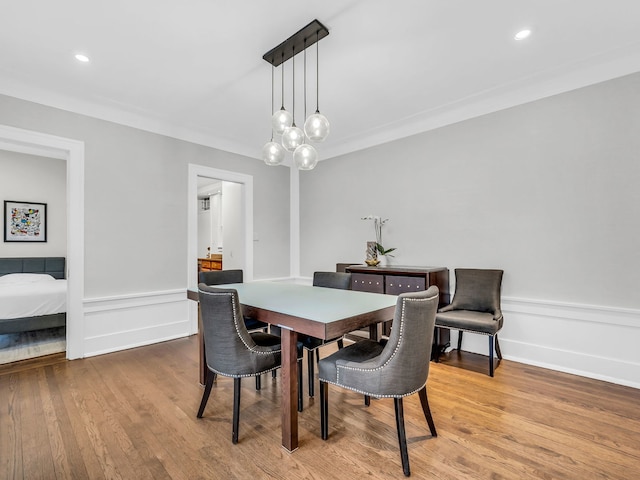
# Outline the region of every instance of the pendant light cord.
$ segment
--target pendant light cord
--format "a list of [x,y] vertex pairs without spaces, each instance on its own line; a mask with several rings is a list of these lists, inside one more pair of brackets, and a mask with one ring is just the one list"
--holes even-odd
[[317,75],[316,82],[316,113],[319,113],[319,44],[319,31],[317,31],[316,34],[316,77]]
[[304,96],[304,118],[306,122],[307,114],[307,54],[306,37],[304,40]]
[[[275,68],[272,63],[271,76],[271,115],[275,114],[274,113],[274,72]],[[274,133],[273,124],[272,123],[271,134],[271,140],[273,143],[273,139]]]
[[281,72],[281,110],[284,110],[284,59],[284,53],[283,51],[282,55]]
[[292,88],[293,97],[292,108],[292,126],[295,127],[295,44],[292,49]]

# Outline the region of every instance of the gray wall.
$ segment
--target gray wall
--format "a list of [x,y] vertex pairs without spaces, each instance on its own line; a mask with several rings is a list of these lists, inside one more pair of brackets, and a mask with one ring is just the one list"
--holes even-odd
[[287,168],[271,168],[253,159],[53,108],[0,95],[0,124],[42,132],[83,141],[85,145],[85,294],[87,298],[180,288],[187,288],[187,164],[192,163],[252,175],[254,179],[254,229],[260,233],[260,242],[254,242],[255,278],[289,275],[289,176]]
[[[38,156],[0,150],[0,200],[4,215],[4,200],[24,202],[47,203],[47,242],[0,242],[0,257],[36,256],[66,256],[67,225],[66,212],[66,161],[58,159],[43,158]],[[4,220],[0,220],[1,228],[4,228]]]
[[372,222],[359,220],[370,213],[391,219],[383,230],[384,247],[398,247],[395,264],[505,269],[503,295],[518,298],[635,308],[640,308],[640,162],[640,73],[491,114],[323,162],[312,172],[301,175],[301,273],[309,277],[315,269],[333,269],[336,262],[364,261],[365,242],[374,238]]

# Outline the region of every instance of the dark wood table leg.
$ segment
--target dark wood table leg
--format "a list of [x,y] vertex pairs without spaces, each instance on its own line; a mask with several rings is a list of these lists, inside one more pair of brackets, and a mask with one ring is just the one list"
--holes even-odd
[[292,452],[298,448],[298,422],[297,399],[297,370],[298,366],[297,361],[297,333],[282,326],[281,332],[282,338],[282,400],[281,404],[282,418],[282,445],[287,451]]
[[381,323],[374,323],[376,324],[371,324],[369,327],[369,335],[371,340],[377,341],[382,336],[380,335],[381,329]]

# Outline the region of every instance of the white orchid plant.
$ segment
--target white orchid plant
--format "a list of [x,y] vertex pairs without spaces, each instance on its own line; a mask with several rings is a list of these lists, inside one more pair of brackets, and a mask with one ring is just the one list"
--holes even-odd
[[387,223],[389,219],[383,219],[379,216],[369,215],[361,218],[364,220],[373,220],[376,239],[376,250],[379,255],[386,255],[392,258],[391,252],[395,251],[396,248],[385,249],[382,244],[382,229],[383,225]]

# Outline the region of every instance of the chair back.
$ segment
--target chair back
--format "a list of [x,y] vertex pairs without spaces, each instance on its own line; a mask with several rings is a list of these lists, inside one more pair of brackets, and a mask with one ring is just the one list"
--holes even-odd
[[435,285],[424,291],[399,294],[389,339],[380,356],[383,367],[380,373],[380,394],[394,396],[403,396],[416,392],[424,386],[427,380],[429,369],[436,312],[439,300],[439,290]]
[[203,283],[207,285],[217,285],[237,283],[243,283],[243,270],[239,269],[235,269],[233,270],[216,270],[199,272],[199,283]]
[[258,371],[276,367],[280,365],[280,356],[279,347],[276,356],[273,348],[263,347],[258,346],[248,332],[244,322],[237,290],[210,287],[200,282],[199,287],[199,299],[202,322],[207,365],[211,371],[224,375],[233,377],[252,376]]
[[496,317],[501,317],[501,305],[500,301],[503,270],[479,269],[455,269],[456,284],[455,288],[454,297],[451,303],[451,310],[467,310],[491,313]]
[[340,289],[351,289],[351,273],[341,272],[314,272],[313,282],[313,286]]

